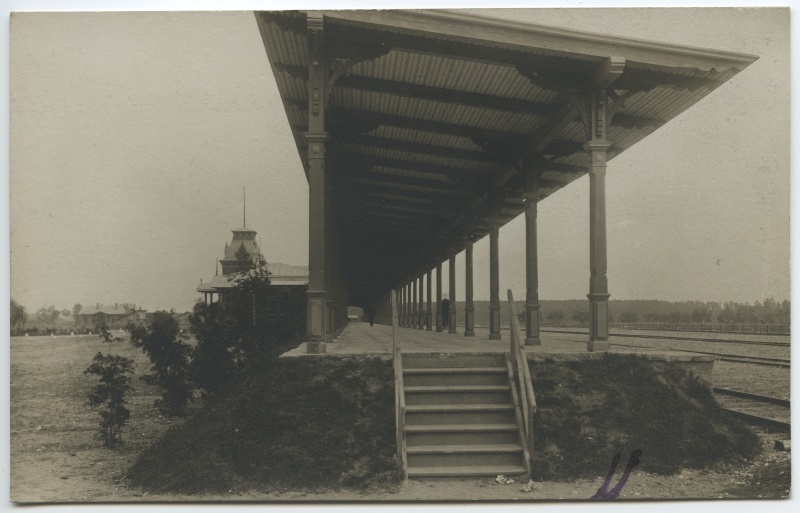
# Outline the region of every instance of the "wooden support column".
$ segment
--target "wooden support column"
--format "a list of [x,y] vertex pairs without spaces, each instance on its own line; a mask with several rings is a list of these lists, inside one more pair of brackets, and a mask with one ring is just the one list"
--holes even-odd
[[398,322],[401,327],[405,325],[405,286],[399,288],[399,294],[398,309],[399,317]]
[[475,337],[474,324],[474,313],[473,290],[473,242],[469,238],[466,242],[465,253],[465,293],[466,297],[465,306],[465,331],[464,335],[467,337]]
[[526,336],[525,345],[534,346],[541,345],[540,330],[540,309],[538,293],[538,259],[537,236],[537,222],[539,191],[539,170],[529,158],[523,161],[526,186],[526,191],[523,196],[525,200],[526,246]]
[[606,351],[611,347],[608,338],[608,301],[607,264],[605,189],[606,159],[607,151],[611,144],[607,141],[590,141],[587,145],[591,160],[590,171],[590,291],[588,295],[590,306],[590,327],[588,347],[588,351]]
[[490,283],[489,328],[489,340],[501,340],[500,321],[500,313],[501,307],[499,293],[499,226],[497,222],[493,222],[490,227]]
[[427,294],[426,311],[425,315],[426,325],[426,331],[432,331],[432,285],[431,281],[432,277],[432,272],[430,269],[427,273],[426,286]]
[[403,287],[403,327],[408,328],[408,306],[411,301],[411,294],[409,291],[409,287],[411,287],[411,283],[406,283]]
[[419,277],[419,292],[418,315],[418,325],[420,330],[424,330],[426,325],[425,318],[424,290],[424,274]]
[[325,109],[324,100],[326,69],[324,58],[323,17],[321,12],[308,12],[307,17],[309,65],[308,95],[309,99],[308,120],[309,131],[304,134],[308,150],[309,212],[309,277],[307,317],[307,353],[324,353],[326,349],[327,312],[325,282],[325,144],[329,135],[325,132],[324,113]]
[[613,110],[609,108],[608,88],[623,73],[626,63],[624,58],[617,56],[611,56],[597,69],[592,79],[593,83],[587,107],[582,114],[589,136],[589,140],[584,147],[589,154],[590,196],[590,290],[588,294],[590,315],[589,340],[587,347],[589,351],[605,351],[611,349],[608,337],[608,308],[607,257],[606,232],[605,180],[608,150],[612,144],[608,137],[608,127],[612,116],[622,105],[615,102]]
[[422,327],[422,278],[421,276],[415,280],[417,287],[417,308],[414,312],[414,317],[416,320],[418,330],[424,329]]
[[442,332],[443,328],[442,295],[442,264],[438,263],[436,267],[436,332]]
[[405,326],[410,328],[412,326],[411,319],[411,309],[412,305],[411,294],[411,282],[408,282],[406,286],[406,297],[405,320]]
[[417,281],[415,278],[412,282],[412,290],[411,327],[415,329],[418,327],[417,324]]
[[449,259],[449,293],[450,297],[449,306],[449,319],[448,334],[457,334],[456,325],[456,287],[455,278],[456,280],[455,265],[456,255],[453,251]]

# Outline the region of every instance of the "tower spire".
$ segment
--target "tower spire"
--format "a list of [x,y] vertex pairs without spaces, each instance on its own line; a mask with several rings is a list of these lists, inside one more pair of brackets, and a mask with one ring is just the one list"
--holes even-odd
[[246,227],[246,201],[245,186],[243,186],[243,226]]

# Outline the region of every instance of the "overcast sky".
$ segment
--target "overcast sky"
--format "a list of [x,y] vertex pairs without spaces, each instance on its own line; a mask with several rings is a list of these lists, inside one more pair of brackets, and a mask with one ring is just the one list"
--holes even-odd
[[[11,19],[11,123],[10,154],[11,296],[32,310],[50,304],[69,309],[74,304],[134,302],[149,308],[191,309],[199,280],[210,278],[233,229],[242,225],[241,189],[247,186],[247,226],[257,230],[268,261],[307,266],[307,184],[252,12],[16,14]],[[538,10],[486,11],[485,15],[623,36],[760,55],[759,60],[688,110],[609,163],[607,180],[608,274],[611,299],[717,300],[754,301],[789,298],[789,10],[752,9],[580,10],[569,11]],[[585,298],[589,280],[588,177],[582,177],[539,205],[540,298],[545,299]],[[521,216],[500,230],[501,291],[511,287],[517,298],[524,298],[524,220]],[[475,245],[475,299],[488,299],[488,237]],[[458,298],[463,297],[463,255],[458,255]]]

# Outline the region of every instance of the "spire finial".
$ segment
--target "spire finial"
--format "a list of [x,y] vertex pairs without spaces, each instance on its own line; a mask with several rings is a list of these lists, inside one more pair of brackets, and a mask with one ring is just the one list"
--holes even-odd
[[215,276],[218,275],[219,265],[219,261],[217,258],[215,261]]
[[246,201],[245,186],[243,186],[243,226],[246,227]]

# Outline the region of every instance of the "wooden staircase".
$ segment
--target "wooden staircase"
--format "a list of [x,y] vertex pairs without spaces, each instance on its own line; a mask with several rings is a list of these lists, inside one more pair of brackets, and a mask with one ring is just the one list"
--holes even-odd
[[409,478],[470,477],[529,474],[529,457],[517,394],[513,384],[513,372],[510,360],[503,354],[401,354],[399,352],[402,394],[399,403],[404,405],[398,424],[399,433],[403,433],[403,456]]

